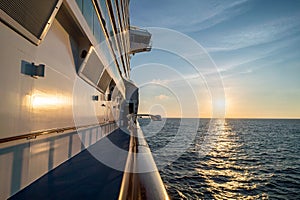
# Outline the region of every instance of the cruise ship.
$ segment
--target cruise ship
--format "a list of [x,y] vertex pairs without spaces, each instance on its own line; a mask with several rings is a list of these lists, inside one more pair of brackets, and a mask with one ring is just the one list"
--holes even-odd
[[169,198],[150,151],[136,118],[144,116],[150,117],[154,120],[160,120],[160,116],[154,116],[146,114],[139,115],[138,110],[139,97],[138,88],[130,78],[130,59],[135,53],[151,51],[151,35],[148,31],[130,25],[129,10],[129,0],[0,0],[0,9],[1,71],[0,86],[1,103],[0,114],[0,199],[143,199],[169,199]]

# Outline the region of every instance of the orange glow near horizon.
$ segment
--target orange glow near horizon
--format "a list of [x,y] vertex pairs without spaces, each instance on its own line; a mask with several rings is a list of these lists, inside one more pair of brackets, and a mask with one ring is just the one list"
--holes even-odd
[[[196,112],[190,113],[182,114],[178,105],[171,101],[166,101],[167,105],[161,105],[164,112],[162,113],[158,113],[158,110],[153,110],[153,114],[160,114],[167,118],[229,118],[238,118],[236,119],[245,118],[252,118],[257,119],[261,118],[278,119],[300,119],[300,117],[296,115],[289,115],[288,111],[285,113],[278,110],[276,113],[269,105],[265,105],[257,101],[257,103],[250,99],[244,100],[243,99],[226,95],[226,100],[216,100],[215,104],[208,98],[204,98],[200,99],[200,102],[198,106],[198,112]],[[147,104],[140,103],[140,107],[139,112],[149,112],[149,109],[152,102],[147,101]],[[212,111],[213,106],[215,106],[216,111],[221,111],[225,108],[225,116],[216,116],[218,115],[213,116]],[[189,105],[196,108],[194,104]],[[185,102],[189,102],[188,98]],[[266,111],[267,107],[270,110]],[[157,101],[156,104],[160,104]]]

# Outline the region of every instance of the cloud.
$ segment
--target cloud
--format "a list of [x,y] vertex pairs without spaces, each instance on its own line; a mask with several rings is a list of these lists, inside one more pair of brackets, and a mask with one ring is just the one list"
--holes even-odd
[[[162,1],[160,0],[158,1],[139,1],[135,1],[131,2],[130,6],[131,6],[132,23],[136,25],[147,26],[152,26],[169,28],[179,30],[185,32],[192,32],[206,29],[227,20],[240,14],[246,11],[240,6],[249,0],[234,0],[230,2],[226,2],[222,0],[218,0],[210,1],[202,0],[186,1],[182,3],[183,1],[166,0]],[[141,9],[144,12],[140,12]]]
[[241,50],[234,51],[230,52],[223,52],[231,59],[222,60],[218,66],[220,72],[224,72],[232,70],[239,67],[248,66],[250,65],[257,66],[257,61],[268,60],[268,63],[276,64],[272,61],[277,60],[291,59],[286,57],[288,56],[292,58],[299,56],[299,53],[290,50],[296,44],[300,42],[300,35],[295,37],[288,37],[284,39],[268,43],[252,48]]
[[215,6],[215,8],[208,10],[206,14],[202,17],[200,17],[193,21],[189,23],[182,24],[182,26],[181,31],[186,32],[197,32],[205,30],[215,26],[221,23],[231,19],[245,13],[249,10],[249,8],[241,5],[245,3],[249,0],[240,0],[238,1],[234,1],[230,4],[223,2],[219,2],[217,6]]
[[166,95],[162,94],[161,94],[157,96],[155,96],[156,101],[157,100],[166,100],[170,99],[170,97]]
[[274,42],[278,40],[287,38],[299,31],[300,31],[299,15],[294,15],[283,18],[279,18],[262,23],[258,23],[242,27],[239,27],[239,29],[235,29],[229,30],[221,35],[214,38],[216,42],[205,50],[211,53],[220,52],[225,52],[237,50],[245,48],[252,47]]
[[154,84],[161,85],[165,85],[171,80],[169,79],[163,79],[165,80],[158,79],[154,79],[149,83]]

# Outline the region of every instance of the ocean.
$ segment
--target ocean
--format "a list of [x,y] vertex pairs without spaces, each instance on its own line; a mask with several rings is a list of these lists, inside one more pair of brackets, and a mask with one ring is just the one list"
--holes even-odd
[[172,118],[159,121],[152,121],[149,119],[139,119],[140,125],[144,132],[147,141],[150,147],[168,193],[171,199],[300,199],[300,120],[284,119],[216,119],[212,120],[208,119],[178,119]]

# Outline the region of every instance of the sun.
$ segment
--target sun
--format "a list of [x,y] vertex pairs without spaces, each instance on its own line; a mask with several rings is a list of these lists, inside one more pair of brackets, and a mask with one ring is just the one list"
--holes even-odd
[[212,101],[213,111],[213,117],[219,118],[223,118],[226,117],[226,114],[228,110],[228,98],[223,98],[221,99],[217,99]]

